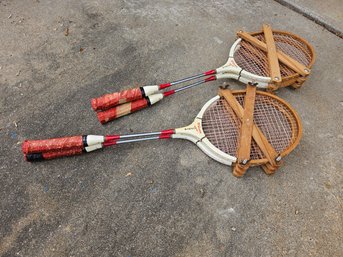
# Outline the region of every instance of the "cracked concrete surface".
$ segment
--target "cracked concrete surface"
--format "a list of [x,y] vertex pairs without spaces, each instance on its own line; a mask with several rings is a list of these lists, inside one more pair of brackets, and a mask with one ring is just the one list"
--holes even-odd
[[[343,131],[343,84],[341,54],[343,50],[342,40],[306,18],[273,1],[262,0],[216,1],[64,1],[12,1],[0,0],[0,85],[1,89],[0,118],[0,256],[331,256],[343,256],[343,181],[342,177]],[[286,165],[273,176],[266,176],[259,168],[254,168],[242,179],[233,178],[230,168],[215,162],[204,154],[191,143],[179,140],[124,145],[87,155],[33,164],[24,161],[20,147],[22,140],[84,134],[104,134],[112,132],[149,131],[182,126],[190,123],[205,102],[216,94],[219,81],[165,100],[154,107],[120,119],[105,126],[100,125],[90,107],[90,98],[132,86],[163,82],[220,66],[227,58],[228,49],[234,41],[236,31],[242,28],[249,31],[258,31],[263,23],[271,23],[274,28],[293,32],[302,36],[312,43],[317,53],[317,60],[305,85],[299,90],[282,89],[277,93],[297,110],[303,122],[304,132],[300,146],[285,159]],[[229,82],[237,88],[242,88],[239,83]]]

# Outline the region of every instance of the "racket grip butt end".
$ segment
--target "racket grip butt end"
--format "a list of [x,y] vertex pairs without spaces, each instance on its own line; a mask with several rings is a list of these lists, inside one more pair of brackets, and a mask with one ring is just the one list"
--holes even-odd
[[29,150],[29,145],[28,140],[25,140],[22,144],[22,152],[25,154],[27,154]]
[[24,154],[24,157],[27,162],[36,162],[44,160],[44,158],[42,153],[33,153],[29,154]]
[[92,98],[91,101],[91,106],[94,111],[102,111],[110,108],[119,104],[119,93],[115,92],[117,93],[107,94],[106,94],[97,98]]
[[97,111],[98,110],[98,106],[97,99],[96,98],[92,98],[91,101],[91,106],[94,111]]

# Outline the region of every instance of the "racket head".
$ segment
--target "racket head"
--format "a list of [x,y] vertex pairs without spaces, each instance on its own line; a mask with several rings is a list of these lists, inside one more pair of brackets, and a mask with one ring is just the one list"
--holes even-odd
[[[195,143],[210,157],[224,164],[229,165],[237,161],[237,153],[240,134],[241,121],[224,98],[217,96],[206,103],[197,116],[194,122],[188,127],[176,129],[173,138],[182,138],[187,139]],[[258,91],[256,95],[254,115],[254,121],[277,152],[283,157],[287,155],[299,144],[302,133],[302,127],[299,117],[295,111],[290,105],[280,98],[272,94],[266,92]],[[261,165],[269,162],[262,151],[253,139],[252,139],[250,162],[252,166]],[[244,102],[245,90],[231,91],[239,103],[243,106]]]
[[[241,47],[242,39],[238,38],[233,44],[230,49],[229,53],[229,57],[226,63],[222,66],[216,69],[217,73],[222,73],[218,75],[221,78],[232,78],[240,81],[244,83],[253,82],[259,82],[258,87],[264,88],[268,88],[268,85],[271,81],[269,74],[260,72],[257,68],[258,64],[258,59],[255,61],[251,60],[251,54],[247,53],[246,49]],[[238,58],[239,63],[234,59]]]
[[[287,156],[299,143],[302,136],[302,125],[298,114],[287,102],[271,93],[261,91],[257,91],[255,100],[254,113],[254,122],[256,125],[262,132],[266,138],[280,156],[283,157]],[[251,154],[250,156],[252,165],[258,165],[267,163],[268,161],[255,141],[252,139],[251,150]],[[234,91],[233,94],[239,103],[243,106],[244,104],[245,90],[240,90],[238,91]],[[239,135],[238,133],[237,142],[239,139]]]
[[[277,50],[279,50],[288,55],[292,58],[305,66],[310,69],[313,65],[315,61],[316,55],[313,47],[308,41],[301,37],[295,34],[291,33],[287,31],[279,30],[273,30],[273,34]],[[299,74],[295,72],[280,62],[280,69],[281,75],[283,80],[289,80],[299,76]],[[266,43],[263,31],[258,31],[260,32],[254,32],[250,34],[264,43]]]
[[[243,77],[248,78],[253,82],[271,82],[268,58],[267,53],[245,40],[240,38],[235,41],[230,50],[229,59],[222,67],[240,67],[245,72],[239,72]],[[289,32],[277,30],[273,30],[273,34],[277,50],[279,50],[288,55],[305,66],[310,69],[315,61],[315,55],[314,48],[304,39],[296,35]],[[283,83],[287,85],[287,80],[290,83],[294,83],[294,79],[300,75],[279,61],[281,74]],[[263,31],[250,33],[252,36],[265,43],[265,40]]]

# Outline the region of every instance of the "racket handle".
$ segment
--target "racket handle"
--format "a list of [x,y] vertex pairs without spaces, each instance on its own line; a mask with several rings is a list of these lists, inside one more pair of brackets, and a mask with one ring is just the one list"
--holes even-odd
[[45,160],[53,159],[62,157],[67,156],[79,155],[83,153],[83,150],[80,148],[72,148],[70,149],[66,149],[50,151],[47,152],[31,153],[24,154],[25,160],[29,162],[35,162]]
[[149,101],[145,98],[131,102],[125,103],[107,110],[103,111],[97,113],[98,120],[103,124],[113,120],[117,118],[121,117],[149,106]]
[[94,111],[106,110],[115,106],[121,104],[128,102],[129,102],[143,98],[144,94],[143,88],[139,87],[140,88],[136,88],[122,91],[109,94],[106,94],[98,98],[93,98],[91,101],[91,105]]
[[64,150],[73,148],[77,148],[82,149],[84,145],[84,136],[73,136],[71,137],[55,138],[43,140],[25,140],[22,145],[22,150],[24,154],[35,153],[46,152],[56,150]]
[[163,99],[163,94],[155,94],[153,95],[147,96],[142,99],[120,105],[107,110],[103,111],[97,113],[98,120],[103,124],[113,120],[120,117],[124,116],[150,106]]

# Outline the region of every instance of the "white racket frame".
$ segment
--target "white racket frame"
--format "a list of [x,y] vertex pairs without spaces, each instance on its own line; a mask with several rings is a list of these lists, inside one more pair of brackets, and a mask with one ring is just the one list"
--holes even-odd
[[194,120],[193,123],[185,127],[175,129],[175,134],[171,135],[172,138],[186,139],[194,143],[207,155],[213,159],[223,164],[231,166],[232,164],[236,162],[237,158],[225,153],[213,145],[207,138],[203,131],[202,124],[202,118],[204,113],[211,104],[220,99],[220,96],[215,96],[206,103],[202,108]]
[[222,66],[216,69],[217,74],[215,75],[218,79],[222,79],[226,78],[235,79],[241,82],[246,84],[249,82],[255,83],[256,82],[258,83],[257,87],[262,88],[267,88],[268,86],[272,81],[271,77],[265,77],[254,74],[247,71],[240,67],[236,62],[234,58],[234,56],[235,52],[239,49],[240,45],[239,45],[242,39],[238,38],[234,43],[230,49],[229,53],[229,57],[226,63]]

